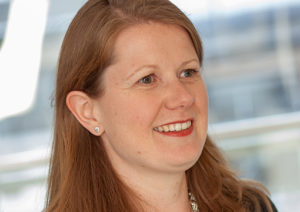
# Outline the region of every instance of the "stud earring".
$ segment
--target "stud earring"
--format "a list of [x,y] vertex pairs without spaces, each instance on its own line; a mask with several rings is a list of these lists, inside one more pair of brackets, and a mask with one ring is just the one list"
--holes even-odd
[[95,127],[94,130],[96,133],[99,133],[100,130],[99,127]]

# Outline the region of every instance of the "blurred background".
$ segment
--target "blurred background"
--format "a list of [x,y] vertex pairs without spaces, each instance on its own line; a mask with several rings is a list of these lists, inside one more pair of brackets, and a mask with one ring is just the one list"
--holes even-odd
[[[173,2],[181,8],[193,21],[203,41],[205,57],[203,72],[210,98],[210,122],[209,133],[225,153],[232,167],[237,170],[241,177],[257,180],[265,184],[272,194],[271,198],[281,212],[293,212],[300,211],[300,39],[300,0],[174,0]],[[44,205],[49,157],[51,147],[53,108],[51,104],[55,83],[55,75],[58,56],[63,37],[70,22],[79,8],[84,4],[86,0],[0,0],[0,206],[0,212],[28,212],[41,211]]]

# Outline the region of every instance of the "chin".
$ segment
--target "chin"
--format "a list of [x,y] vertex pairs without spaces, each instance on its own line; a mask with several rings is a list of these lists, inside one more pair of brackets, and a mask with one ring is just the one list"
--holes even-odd
[[165,161],[168,161],[168,164],[176,170],[179,171],[185,171],[189,169],[197,162],[200,157],[202,152],[202,147],[201,149],[197,148],[195,148],[189,151],[183,151],[176,153],[178,154],[166,155],[167,157]]

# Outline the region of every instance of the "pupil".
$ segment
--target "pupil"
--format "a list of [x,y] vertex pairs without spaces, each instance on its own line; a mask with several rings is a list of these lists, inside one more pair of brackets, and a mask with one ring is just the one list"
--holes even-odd
[[188,71],[186,72],[185,73],[186,78],[187,77],[191,75],[192,74]]
[[145,77],[143,81],[145,82],[143,83],[150,83],[151,81],[151,77],[149,76],[147,77]]

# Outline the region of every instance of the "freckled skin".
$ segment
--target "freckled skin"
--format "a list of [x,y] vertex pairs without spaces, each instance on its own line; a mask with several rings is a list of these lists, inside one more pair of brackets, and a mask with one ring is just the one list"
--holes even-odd
[[[196,162],[200,155],[205,141],[207,130],[207,109],[208,101],[205,86],[200,76],[182,77],[183,70],[195,68],[200,70],[200,65],[192,43],[187,33],[177,25],[167,25],[156,23],[134,25],[121,32],[116,41],[114,48],[114,55],[116,55],[116,63],[108,67],[103,76],[105,94],[95,101],[98,117],[105,130],[101,137],[113,165],[121,174],[130,176],[133,171],[140,173],[151,171],[156,172],[183,172],[188,169]],[[185,120],[192,117],[194,126],[192,134],[181,138],[164,136],[156,132],[153,128],[169,122],[180,120]],[[138,80],[150,74],[155,77],[155,82],[148,84],[141,84]],[[143,68],[135,73],[136,68],[151,64],[156,68]],[[194,58],[194,62],[184,63]]]

